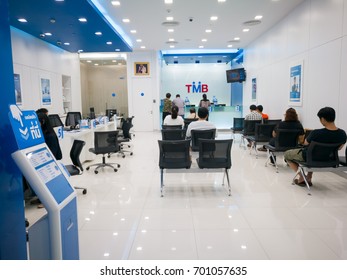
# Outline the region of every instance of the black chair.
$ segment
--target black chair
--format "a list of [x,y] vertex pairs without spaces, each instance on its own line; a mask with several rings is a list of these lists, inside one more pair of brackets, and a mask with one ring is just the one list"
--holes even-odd
[[162,129],[164,130],[165,129],[182,129],[182,125],[162,125]]
[[192,140],[191,147],[192,151],[199,151],[199,140],[202,139],[215,139],[216,131],[216,129],[210,129],[206,130],[191,130],[191,142]]
[[50,114],[49,116],[48,114],[49,121],[52,127],[64,127],[64,125],[60,118],[58,114]]
[[80,120],[81,122],[82,117],[80,112],[68,112],[65,121],[65,129],[75,129],[79,126]]
[[256,158],[258,158],[257,144],[262,143],[268,143],[269,141],[272,137],[272,133],[276,125],[277,124],[267,124],[257,123],[255,126],[255,134],[252,136],[245,136],[245,140],[246,138],[251,144],[250,153],[251,155],[252,150],[254,150],[256,155]]
[[197,160],[198,167],[202,169],[206,168],[211,169],[217,169],[224,168],[223,184],[224,186],[224,180],[225,176],[227,177],[228,187],[228,193],[231,197],[231,190],[228,171],[232,167],[231,158],[231,150],[233,139],[221,140],[200,139],[199,146],[199,156]]
[[131,155],[133,155],[133,152],[129,150],[126,150],[125,147],[130,148],[131,148],[131,145],[129,144],[132,138],[132,133],[130,133],[130,130],[133,126],[132,122],[132,118],[127,118],[122,121],[122,132],[120,136],[119,135],[118,140],[120,147],[120,151],[118,151],[122,154],[123,158],[125,157],[125,153],[127,152]]
[[115,172],[119,171],[114,166],[120,167],[121,166],[117,163],[106,163],[106,159],[105,155],[107,155],[110,153],[114,153],[119,151],[120,149],[117,138],[118,136],[118,131],[95,131],[94,134],[94,148],[90,148],[89,151],[97,155],[101,154],[102,156],[102,163],[93,164],[88,166],[85,170],[89,170],[91,166],[96,166],[96,167],[93,173],[98,174],[98,169],[100,168],[107,167],[111,167]]
[[[81,175],[83,172],[83,167],[80,161],[80,155],[84,146],[85,146],[85,142],[81,140],[77,140],[75,139],[73,143],[72,147],[70,151],[70,158],[73,164],[69,165],[64,165],[71,176]],[[83,194],[87,194],[87,189],[82,187],[73,187],[76,189],[81,189]]]
[[335,170],[339,167],[340,163],[338,152],[339,147],[345,143],[336,143],[332,144],[322,143],[311,141],[306,150],[306,161],[304,162],[294,161],[299,165],[298,170],[293,179],[293,184],[295,184],[294,181],[298,174],[301,173],[302,176],[309,191],[310,191],[310,186],[308,181],[307,181],[305,172],[329,172]]
[[345,166],[347,166],[347,159],[346,161],[347,157],[347,145],[345,151],[345,156],[339,156],[339,159],[340,165]]
[[273,146],[269,144],[264,145],[267,150],[267,159],[265,163],[266,167],[271,157],[276,169],[277,174],[278,172],[278,166],[276,160],[276,154],[281,153],[283,153],[288,150],[293,149],[298,147],[298,143],[299,137],[303,132],[302,130],[298,129],[277,129],[276,133],[275,142],[275,146]]
[[241,133],[241,137],[240,148],[242,144],[246,149],[245,141],[245,137],[248,136],[253,136],[255,133],[255,126],[256,124],[260,124],[262,120],[244,120],[243,125],[243,130]]
[[162,129],[161,132],[162,136],[162,140],[185,140],[186,138],[186,129]]
[[283,121],[280,119],[268,119],[263,121],[265,122],[263,123],[268,124],[273,124],[277,125],[281,122]]
[[159,160],[159,167],[161,171],[161,188],[160,186],[161,194],[162,198],[163,196],[164,179],[163,177],[164,169],[183,169],[181,168],[189,169],[191,166],[191,160],[189,151],[190,149],[190,140],[182,140],[172,141],[158,140],[159,147],[160,151]]
[[187,128],[190,123],[198,120],[198,118],[192,118],[194,119],[190,118],[184,118],[184,128],[187,129]]
[[233,121],[233,127],[231,127],[231,130],[232,134],[234,140],[235,138],[235,134],[240,133],[243,131],[244,127],[244,118],[235,118],[234,116]]

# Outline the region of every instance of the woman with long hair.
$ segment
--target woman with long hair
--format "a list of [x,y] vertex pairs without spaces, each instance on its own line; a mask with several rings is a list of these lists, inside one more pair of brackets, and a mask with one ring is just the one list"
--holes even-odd
[[171,110],[171,115],[167,115],[164,120],[163,124],[166,125],[181,125],[183,128],[184,124],[184,121],[182,117],[178,115],[179,109],[177,106],[173,106]]

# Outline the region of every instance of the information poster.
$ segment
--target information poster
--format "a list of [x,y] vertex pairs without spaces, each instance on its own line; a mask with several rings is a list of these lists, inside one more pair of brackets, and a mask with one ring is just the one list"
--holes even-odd
[[22,105],[22,96],[20,80],[20,74],[14,74],[14,79],[15,95],[16,105]]
[[41,78],[41,102],[43,106],[51,105],[51,93],[50,84],[50,80],[45,78]]
[[294,106],[302,106],[302,90],[303,70],[303,62],[299,62],[301,63],[296,63],[291,66],[290,69],[290,86],[289,101],[289,105]]

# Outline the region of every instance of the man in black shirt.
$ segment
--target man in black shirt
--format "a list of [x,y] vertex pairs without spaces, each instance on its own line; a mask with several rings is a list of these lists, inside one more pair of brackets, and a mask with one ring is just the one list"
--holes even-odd
[[[292,169],[296,172],[298,169],[298,164],[292,161],[294,160],[299,161],[305,161],[306,150],[308,145],[313,141],[322,143],[346,143],[346,134],[344,130],[337,128],[334,122],[335,120],[335,110],[330,107],[321,108],[317,114],[318,118],[319,116],[320,121],[324,128],[320,129],[313,130],[309,135],[305,141],[304,145],[307,146],[302,149],[295,149],[289,150],[285,152],[284,157],[287,162]],[[300,173],[299,178],[295,180],[295,184],[302,186],[306,186],[305,185],[304,179]],[[312,186],[312,172],[308,172],[306,178],[310,186]],[[342,144],[339,149],[343,148],[344,144]]]

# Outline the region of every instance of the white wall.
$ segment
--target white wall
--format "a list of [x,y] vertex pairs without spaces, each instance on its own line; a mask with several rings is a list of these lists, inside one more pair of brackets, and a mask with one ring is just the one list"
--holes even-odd
[[319,109],[325,106],[330,106],[336,109],[337,115],[336,124],[347,131],[347,112],[346,108],[347,98],[347,0],[306,0],[283,20],[245,49],[244,64],[248,74],[244,89],[244,106],[248,107],[251,103],[251,81],[253,77],[257,77],[257,103],[264,105],[264,112],[269,114],[270,118],[282,118],[284,111],[288,108],[290,75],[289,68],[291,63],[302,60],[304,64],[303,83],[303,103],[301,107],[295,107],[299,113],[300,119],[306,128],[321,128],[317,115]]
[[[71,76],[71,84],[72,110],[81,111],[81,97],[80,74],[80,67],[79,58],[77,54],[70,53],[63,50],[34,37],[15,28],[11,28],[11,38],[13,54],[14,72],[20,74],[20,78],[23,102],[20,108],[26,110],[35,110],[41,107],[46,107],[50,113],[64,114],[62,91],[62,75]],[[41,102],[40,83],[40,78],[46,78],[50,79],[51,97],[52,102],[51,106],[42,106]]]
[[[216,96],[219,104],[223,103],[230,107],[231,95],[231,86],[226,81],[226,70],[230,70],[230,65],[225,63],[221,64],[174,64],[166,65],[164,62],[162,66],[161,87],[160,98],[164,99],[167,92],[171,93],[171,99],[175,98],[175,94],[180,94],[181,98],[184,99],[188,96],[190,103],[197,106],[202,97],[202,93],[206,93],[208,98],[212,101],[213,96]],[[191,85],[194,81],[197,86],[199,82],[208,86],[208,92],[192,92],[191,88],[189,94],[187,85]]]

